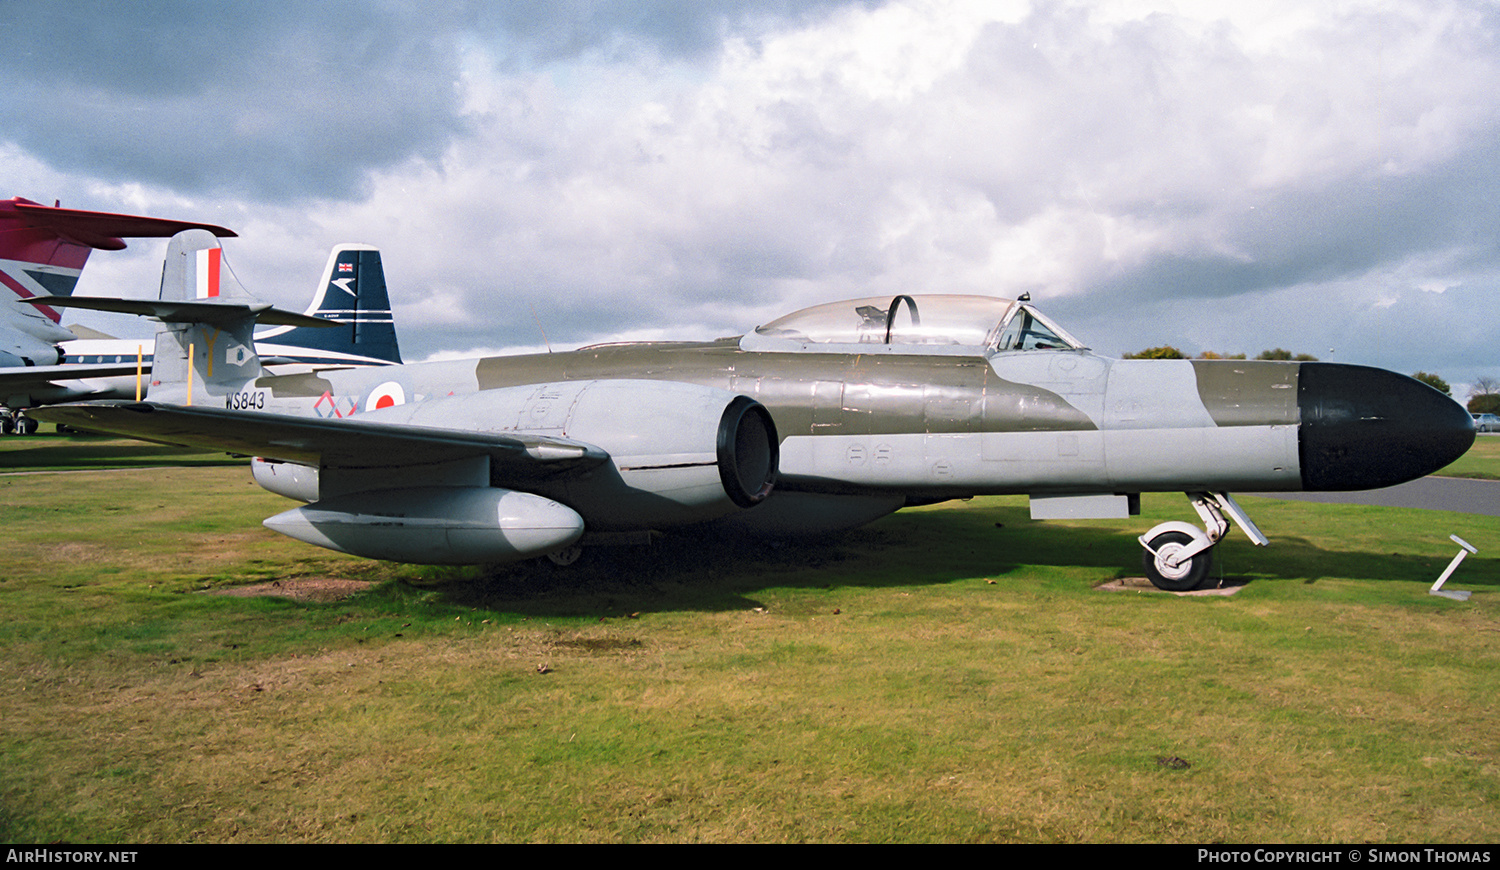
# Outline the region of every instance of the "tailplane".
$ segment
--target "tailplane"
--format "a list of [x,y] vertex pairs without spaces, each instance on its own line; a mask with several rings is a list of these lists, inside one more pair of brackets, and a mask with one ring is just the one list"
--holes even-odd
[[167,237],[194,227],[219,236],[234,237],[233,231],[213,225],[140,216],[85,211],[46,206],[18,197],[0,201],[0,365],[54,365],[61,357],[55,345],[73,337],[59,325],[61,316],[56,306],[19,304],[24,300],[40,297],[66,297],[72,295],[91,250],[123,250],[126,237]]
[[49,305],[137,314],[157,320],[165,326],[156,337],[150,392],[153,402],[188,405],[205,404],[235,408],[244,407],[245,396],[254,394],[247,389],[262,372],[253,334],[256,324],[299,326],[337,326],[323,320],[277,309],[252,297],[234,275],[215,236],[206,230],[192,229],[174,235],[167,248],[159,300],[49,296],[37,300]]
[[398,364],[402,362],[379,250],[364,244],[340,244],[332,250],[314,298],[306,314],[339,324],[336,329],[315,329],[307,327],[283,327],[256,334],[264,363],[309,362],[307,351],[322,351],[326,356],[313,362],[332,365]]

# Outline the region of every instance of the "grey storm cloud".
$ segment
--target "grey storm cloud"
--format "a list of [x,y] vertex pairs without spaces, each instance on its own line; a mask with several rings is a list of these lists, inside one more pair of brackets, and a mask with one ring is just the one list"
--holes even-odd
[[193,191],[266,200],[292,198],[356,198],[366,194],[369,172],[414,159],[437,160],[453,137],[462,133],[460,74],[465,43],[486,44],[504,63],[553,61],[624,41],[672,57],[709,51],[728,32],[785,16],[797,21],[832,3],[517,2],[428,5],[349,2],[290,4],[167,2],[4,2],[0,6],[10,49],[0,57],[0,108],[11,121],[0,139],[44,155],[57,168]]
[[350,196],[358,192],[366,171],[420,155],[434,157],[457,130],[454,50],[451,38],[420,17],[365,4],[231,5],[188,3],[6,3],[3,15],[13,47],[0,62],[0,102],[12,121],[3,137],[46,157],[57,168],[186,190],[261,198]]
[[717,52],[726,37],[755,34],[764,30],[792,26],[817,18],[832,9],[850,6],[877,7],[883,0],[661,0],[620,0],[611,3],[598,0],[560,0],[556,2],[507,2],[475,4],[467,13],[470,26],[479,32],[506,35],[512,40],[508,59],[513,62],[534,63],[569,58],[594,49],[616,50],[647,49],[668,57],[692,57]]
[[1218,298],[1300,285],[1356,279],[1376,269],[1395,266],[1413,257],[1440,257],[1455,267],[1472,270],[1500,267],[1500,147],[1487,142],[1420,172],[1398,174],[1367,172],[1332,180],[1320,186],[1280,190],[1222,220],[1224,236],[1235,240],[1234,252],[1160,253],[1097,283],[1093,289],[1115,298],[1141,300],[1161,295],[1162,288],[1173,288],[1174,299]]
[[[541,330],[559,347],[617,338],[701,338],[732,333],[809,303],[898,292],[1031,293],[1074,331],[1112,353],[1158,344],[1249,353],[1278,344],[1391,366],[1438,355],[1439,342],[1404,339],[1461,319],[1469,331],[1440,343],[1444,357],[1481,372],[1496,330],[1466,312],[1500,287],[1500,98],[1500,8],[1487,0],[1355,0],[1334,5],[952,0],[473,2],[414,7],[380,2],[269,4],[0,2],[9,48],[0,59],[1,154],[13,161],[15,194],[86,207],[210,217],[242,233],[229,248],[251,287],[284,305],[298,305],[331,243],[361,240],[382,247],[407,349],[416,355],[541,345]],[[159,269],[142,247],[91,264],[87,282],[132,270],[131,286],[150,287]]]

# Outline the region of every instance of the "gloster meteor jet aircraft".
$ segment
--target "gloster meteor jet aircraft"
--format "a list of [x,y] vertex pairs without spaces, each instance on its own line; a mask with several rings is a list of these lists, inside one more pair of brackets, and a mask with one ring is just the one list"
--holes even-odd
[[307,542],[370,558],[426,563],[496,562],[546,556],[565,561],[580,545],[710,522],[745,534],[814,534],[852,528],[907,506],[983,494],[1027,494],[1038,518],[1130,516],[1144,491],[1185,491],[1205,523],[1165,522],[1141,536],[1147,573],[1163,589],[1193,588],[1206,576],[1213,549],[1234,520],[1258,545],[1267,541],[1230,496],[1231,491],[1353,490],[1388,486],[1433,472],[1467,451],[1474,438],[1472,419],[1459,404],[1420,382],[1385,370],[1336,363],[1116,360],[1094,354],[1026,301],[973,296],[901,296],[830,303],[790,314],[739,337],[707,342],[616,344],[563,353],[270,376],[263,371],[251,338],[255,321],[290,316],[256,302],[215,265],[221,249],[210,233],[189,230],[170,242],[160,301],[84,304],[145,314],[163,322],[149,402],[86,403],[39,409],[36,416],[80,427],[252,455],[255,479],[268,489],[306,503],[266,520],[267,527]]

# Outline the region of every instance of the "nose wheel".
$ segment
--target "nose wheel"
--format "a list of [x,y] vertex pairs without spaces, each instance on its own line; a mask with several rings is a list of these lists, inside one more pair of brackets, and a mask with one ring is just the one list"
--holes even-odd
[[1213,544],[1201,548],[1192,533],[1173,530],[1143,537],[1143,568],[1153,585],[1166,591],[1187,591],[1197,588],[1207,577],[1212,564]]
[[1157,525],[1138,539],[1144,549],[1143,568],[1153,585],[1166,591],[1185,591],[1197,588],[1208,576],[1212,563],[1213,549],[1227,532],[1231,518],[1257,546],[1267,546],[1268,540],[1227,492],[1212,493],[1192,492],[1187,495],[1206,526],[1202,529],[1185,522],[1171,521]]

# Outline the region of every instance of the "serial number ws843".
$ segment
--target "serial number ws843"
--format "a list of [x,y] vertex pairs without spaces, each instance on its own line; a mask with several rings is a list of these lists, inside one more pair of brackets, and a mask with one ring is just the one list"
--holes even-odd
[[225,408],[231,410],[264,410],[266,401],[266,393],[262,390],[229,393],[225,398]]

